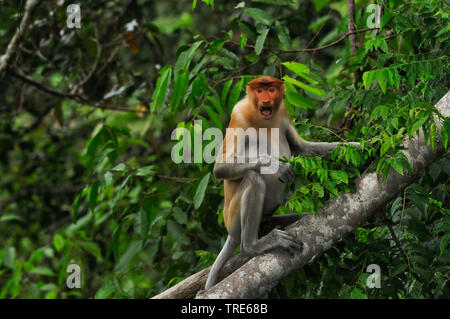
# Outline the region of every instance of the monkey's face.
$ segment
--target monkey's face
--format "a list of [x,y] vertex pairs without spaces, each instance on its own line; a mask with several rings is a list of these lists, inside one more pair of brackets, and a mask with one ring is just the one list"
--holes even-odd
[[280,95],[279,88],[272,86],[261,86],[256,88],[254,93],[256,102],[255,104],[259,112],[263,119],[269,120],[274,114],[278,110],[280,99]]

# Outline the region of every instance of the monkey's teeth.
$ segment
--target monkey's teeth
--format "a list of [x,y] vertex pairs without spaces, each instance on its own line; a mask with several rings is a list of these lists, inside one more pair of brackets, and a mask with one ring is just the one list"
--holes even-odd
[[260,110],[261,114],[264,116],[268,116],[272,114],[272,108],[269,106],[265,107],[261,107]]

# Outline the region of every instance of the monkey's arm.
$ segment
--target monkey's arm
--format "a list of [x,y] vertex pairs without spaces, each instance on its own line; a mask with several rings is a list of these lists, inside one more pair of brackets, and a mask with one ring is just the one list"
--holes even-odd
[[[286,129],[286,137],[288,141],[292,154],[298,156],[298,155],[305,156],[313,156],[318,155],[322,156],[327,154],[331,150],[335,149],[338,145],[343,143],[337,142],[311,142],[307,141],[300,137],[294,126],[288,121]],[[359,146],[361,144],[358,142],[347,142],[347,143],[355,146]]]
[[221,180],[227,179],[228,180],[234,180],[243,178],[243,177],[248,170],[254,170],[258,172],[261,166],[261,164],[258,160],[253,163],[220,163],[218,162],[214,165],[213,174],[216,179]]
[[270,163],[270,158],[264,155],[260,156],[256,155],[249,158],[245,155],[245,150],[240,152],[238,150],[234,133],[229,133],[232,131],[227,131],[227,133],[223,143],[220,148],[219,152],[220,156],[217,156],[213,171],[215,178],[219,180],[234,180],[243,178],[247,171],[253,170],[259,173],[262,166]]

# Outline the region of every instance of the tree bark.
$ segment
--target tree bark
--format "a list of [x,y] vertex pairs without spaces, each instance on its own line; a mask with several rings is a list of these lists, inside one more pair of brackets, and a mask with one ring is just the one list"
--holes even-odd
[[[329,201],[314,214],[306,214],[298,221],[286,229],[305,245],[302,251],[292,256],[284,250],[275,250],[270,253],[254,257],[247,262],[238,255],[228,262],[222,275],[226,275],[238,267],[233,273],[211,288],[202,291],[210,268],[205,269],[153,298],[191,298],[196,291],[200,290],[196,297],[201,298],[256,298],[268,292],[284,278],[301,267],[312,262],[314,258],[330,248],[347,234],[366,221],[376,212],[380,210],[405,188],[423,175],[425,168],[431,164],[437,157],[444,153],[444,148],[440,134],[441,124],[435,116],[439,132],[439,136],[433,149],[425,142],[423,134],[415,135],[412,140],[404,139],[404,146],[406,150],[402,151],[408,160],[413,171],[406,171],[403,176],[391,169],[385,182],[374,172],[365,172],[356,181],[356,193],[343,193]],[[447,118],[450,114],[450,91],[434,106]]]
[[[348,16],[348,31],[351,32],[355,32],[356,28],[355,19],[355,5],[354,0],[347,0]],[[349,37],[350,47],[350,51],[351,57],[355,55],[357,50],[356,37],[356,33],[352,33]]]
[[15,34],[9,44],[4,54],[0,58],[0,74],[7,68],[8,64],[16,51],[21,38],[25,33],[28,27],[31,22],[31,18],[34,8],[39,4],[40,0],[27,0],[25,7],[25,12],[22,20]]

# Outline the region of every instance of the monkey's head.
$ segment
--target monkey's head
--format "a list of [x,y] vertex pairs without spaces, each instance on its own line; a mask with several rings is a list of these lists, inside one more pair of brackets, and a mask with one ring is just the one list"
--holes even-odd
[[278,111],[279,107],[284,95],[284,85],[283,81],[273,77],[269,76],[262,76],[251,81],[247,85],[247,94],[254,107],[255,107],[263,119],[268,120]]

